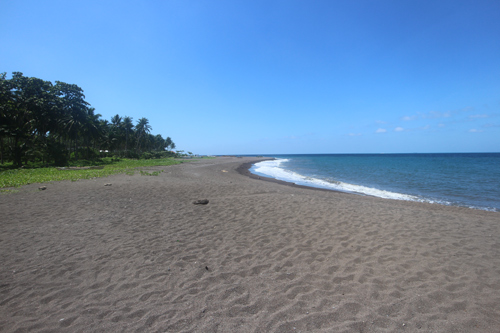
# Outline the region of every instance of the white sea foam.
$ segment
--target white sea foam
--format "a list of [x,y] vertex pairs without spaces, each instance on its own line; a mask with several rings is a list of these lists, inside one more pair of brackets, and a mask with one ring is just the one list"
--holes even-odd
[[282,164],[288,161],[288,159],[276,159],[276,160],[260,162],[255,164],[251,171],[258,173],[265,176],[301,185],[328,189],[352,193],[362,194],[372,196],[389,199],[416,201],[428,201],[416,196],[393,192],[357,185],[341,182],[334,182],[305,176],[281,167]]
[[250,171],[260,175],[277,179],[301,185],[320,188],[359,194],[372,196],[389,199],[425,202],[433,204],[437,204],[453,206],[458,206],[490,211],[499,212],[500,209],[488,206],[477,206],[458,201],[449,201],[443,198],[434,197],[422,195],[412,195],[388,191],[366,186],[351,184],[330,179],[322,179],[306,176],[286,169],[286,163],[290,160],[282,158],[277,160],[259,162],[252,167]]

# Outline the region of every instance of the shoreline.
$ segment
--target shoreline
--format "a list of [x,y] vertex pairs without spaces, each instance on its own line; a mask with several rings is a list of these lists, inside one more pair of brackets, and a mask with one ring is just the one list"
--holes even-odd
[[[298,188],[314,190],[330,192],[342,193],[350,195],[355,193],[351,193],[317,187],[301,185],[291,182],[289,182],[277,179],[271,177],[261,176],[255,174],[250,171],[251,167],[257,163],[267,160],[274,160],[277,158],[268,158],[264,159],[254,162],[247,162],[243,163],[236,169],[238,173],[253,179],[263,180],[264,181],[282,185]],[[359,195],[364,196],[363,193]]]
[[[497,332],[500,322],[500,225],[497,213],[450,206],[384,199],[300,186],[248,176],[248,166],[262,159],[222,157],[163,167],[149,167],[148,171],[164,170],[156,176],[120,174],[96,179],[35,184],[21,187],[19,192],[0,196],[1,225],[0,230],[0,332],[64,332],[157,331],[180,332],[401,332]],[[205,198],[209,204],[192,204]],[[47,187],[44,191],[37,190],[41,184]]]
[[385,198],[374,195],[363,193],[351,192],[325,188],[305,185],[301,185],[291,182],[275,179],[275,178],[257,175],[251,172],[250,170],[252,166],[261,161],[270,160],[277,160],[273,157],[269,157],[255,162],[247,162],[243,164],[236,170],[241,174],[251,178],[275,183],[287,186],[292,186],[292,187],[322,191],[341,193],[349,195],[355,195],[359,196],[376,198],[385,200],[406,201],[404,202],[421,203],[450,207],[462,208],[474,210],[479,211],[483,211],[495,213],[500,213],[500,212],[494,208],[480,207],[475,207],[460,205],[449,205],[437,202],[412,200],[399,199],[389,198]]

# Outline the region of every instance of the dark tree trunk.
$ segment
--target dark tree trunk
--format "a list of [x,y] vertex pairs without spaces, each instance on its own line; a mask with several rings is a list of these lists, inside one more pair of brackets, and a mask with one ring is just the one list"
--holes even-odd
[[0,157],[1,163],[3,166],[4,162],[4,139],[2,138],[0,138]]

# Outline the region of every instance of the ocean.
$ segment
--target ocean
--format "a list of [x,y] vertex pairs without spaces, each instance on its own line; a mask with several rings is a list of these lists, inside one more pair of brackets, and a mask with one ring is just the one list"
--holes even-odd
[[277,159],[257,163],[249,170],[254,174],[286,181],[302,185],[397,200],[405,200],[466,207],[491,211],[500,211],[500,153],[434,153],[432,154],[315,154],[293,155],[266,155]]

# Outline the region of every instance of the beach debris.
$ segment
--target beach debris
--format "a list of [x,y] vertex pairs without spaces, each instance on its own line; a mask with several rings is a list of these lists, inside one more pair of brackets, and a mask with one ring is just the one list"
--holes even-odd
[[201,199],[203,200],[197,200],[193,202],[193,204],[198,205],[205,205],[209,203],[209,200],[205,199]]
[[103,186],[112,186],[112,184],[111,183],[107,183]]
[[208,272],[209,270],[208,266],[205,266],[205,268]]
[[223,170],[221,170],[222,172],[227,173],[229,171]]
[[45,190],[48,188],[46,186],[42,186],[38,188],[40,191]]

